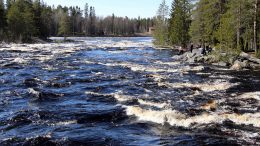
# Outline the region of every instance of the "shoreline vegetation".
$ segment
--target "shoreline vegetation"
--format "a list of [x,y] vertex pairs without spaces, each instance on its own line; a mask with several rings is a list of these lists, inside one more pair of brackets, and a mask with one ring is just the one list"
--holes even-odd
[[125,37],[135,37],[150,36],[152,32],[149,32],[150,28],[154,26],[155,18],[143,18],[139,17],[137,18],[119,17],[112,14],[110,16],[102,17],[96,15],[95,6],[90,6],[86,2],[84,10],[77,6],[64,7],[60,5],[56,7],[48,5],[42,1],[38,0],[0,0],[0,41],[20,43],[29,43],[34,42],[32,38],[36,38],[44,40],[47,40],[50,36],[55,37],[64,37],[65,40],[68,37],[75,37],[79,36],[90,37]]
[[[258,59],[260,56],[260,34],[259,36],[260,26],[259,24],[260,20],[260,0],[247,0],[249,1],[239,0],[220,1],[214,0],[197,0],[193,1],[185,0],[173,0],[170,10],[165,1],[163,0],[158,9],[155,24],[155,31],[153,35],[155,39],[154,44],[158,47],[164,47],[168,48],[179,49],[180,54],[185,53],[179,57],[187,58],[183,60],[190,60],[191,58],[192,62],[197,62],[198,55],[204,54],[198,62],[204,62],[218,64],[225,64],[225,66],[231,66],[231,68],[239,70],[243,68],[253,69],[257,66],[259,67],[260,63]],[[195,46],[200,46],[197,48],[201,48],[201,52],[189,53]],[[207,55],[203,53],[208,48],[214,48],[212,52]]]

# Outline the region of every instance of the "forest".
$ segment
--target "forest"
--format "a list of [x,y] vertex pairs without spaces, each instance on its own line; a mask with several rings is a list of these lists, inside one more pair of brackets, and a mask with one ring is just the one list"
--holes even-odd
[[260,47],[260,27],[259,23],[260,19],[260,10],[259,8],[260,0],[173,0],[171,8],[166,5],[165,0],[163,0],[158,10],[156,18],[156,23],[154,36],[155,38],[155,44],[160,45],[173,45],[185,47],[192,43],[204,46],[213,46],[220,49],[228,51],[255,51],[256,55],[260,57],[259,45]]
[[50,6],[39,0],[7,0],[6,3],[2,0],[0,0],[0,41],[17,42],[30,42],[33,36],[42,39],[46,39],[50,36],[65,36],[63,37],[72,36],[136,36],[137,34],[146,33],[149,29],[149,27],[153,26],[155,21],[153,18],[137,18],[119,17],[112,14],[110,16],[102,17],[96,15],[95,6],[90,6],[86,2],[84,10],[77,6],[64,7],[59,5],[58,7]]

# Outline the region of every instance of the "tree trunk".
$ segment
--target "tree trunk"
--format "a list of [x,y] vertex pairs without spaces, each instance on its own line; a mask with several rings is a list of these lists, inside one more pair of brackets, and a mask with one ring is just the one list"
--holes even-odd
[[254,38],[253,42],[253,46],[255,50],[256,54],[258,50],[258,47],[257,42],[258,44],[257,37],[258,37],[257,34],[257,24],[258,26],[257,22],[257,18],[258,6],[259,0],[255,0],[254,13],[254,36],[253,40]]
[[239,1],[239,6],[237,10],[238,17],[237,18],[237,24],[238,22],[237,31],[237,49],[241,49],[240,42],[240,38],[241,24],[241,4]]

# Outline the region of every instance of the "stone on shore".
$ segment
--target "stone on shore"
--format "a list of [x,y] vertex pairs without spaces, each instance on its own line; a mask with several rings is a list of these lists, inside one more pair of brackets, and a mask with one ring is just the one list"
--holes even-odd
[[244,65],[243,64],[243,63],[237,60],[236,60],[232,66],[231,69],[234,70],[242,70]]

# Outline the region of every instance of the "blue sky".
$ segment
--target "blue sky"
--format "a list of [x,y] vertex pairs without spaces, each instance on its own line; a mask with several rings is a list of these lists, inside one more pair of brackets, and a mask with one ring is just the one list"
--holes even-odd
[[[155,15],[158,8],[162,0],[42,0],[49,5],[54,5],[56,6],[60,4],[60,5],[65,6],[80,6],[83,10],[84,8],[85,3],[87,3],[90,5],[95,7],[97,15],[100,16],[105,16],[110,15],[113,13],[117,16],[127,16],[131,18],[137,17],[139,16],[143,18],[149,17],[153,17]],[[166,0],[169,6],[170,6],[172,0]]]

